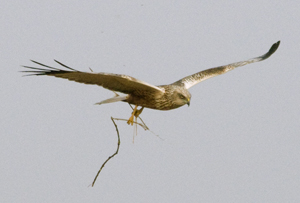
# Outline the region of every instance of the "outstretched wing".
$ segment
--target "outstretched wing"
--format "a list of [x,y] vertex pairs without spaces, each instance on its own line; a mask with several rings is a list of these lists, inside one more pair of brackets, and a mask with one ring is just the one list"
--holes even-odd
[[266,59],[272,55],[277,49],[279,47],[280,41],[276,42],[276,44],[275,42],[267,53],[261,56],[244,61],[238,62],[223,66],[213,68],[202,71],[186,77],[172,84],[173,85],[178,85],[183,86],[187,89],[197,84],[198,83],[215,76],[223,74],[238,67],[246,65],[252,63],[261,61]]
[[133,93],[139,95],[139,92],[158,92],[162,93],[164,91],[158,87],[139,80],[134,78],[130,76],[117,74],[107,73],[82,72],[69,67],[55,60],[59,64],[68,69],[65,70],[54,68],[32,60],[35,63],[44,67],[38,68],[27,66],[22,66],[31,70],[27,71],[20,71],[25,72],[32,73],[28,75],[45,75],[52,76],[60,78],[68,79],[68,80],[86,84],[98,85],[110,90],[115,91],[121,92],[127,94]]

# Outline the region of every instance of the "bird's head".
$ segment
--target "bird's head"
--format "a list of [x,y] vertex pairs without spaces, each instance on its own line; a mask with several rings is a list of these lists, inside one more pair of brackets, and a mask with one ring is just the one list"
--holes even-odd
[[186,104],[189,106],[190,105],[191,95],[184,87],[179,87],[175,89],[172,95],[173,104],[178,107],[182,106]]

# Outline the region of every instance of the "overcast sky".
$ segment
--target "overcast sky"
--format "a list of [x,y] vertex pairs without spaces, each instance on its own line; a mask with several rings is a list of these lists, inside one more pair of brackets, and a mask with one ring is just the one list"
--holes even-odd
[[[16,1],[1,2],[0,35],[1,70],[0,143],[0,202],[296,202],[300,202],[300,69],[299,65],[300,27],[300,1],[174,1],[141,1],[137,0],[125,1]],[[126,74],[155,85],[169,84],[186,76],[205,69],[263,55],[279,39],[281,43],[277,52],[265,61],[245,66],[220,76],[212,78],[191,88],[192,98],[190,108],[186,105],[176,110],[164,111],[145,109],[141,116],[148,126],[156,135],[139,128],[132,144],[134,128],[121,121],[117,122],[121,138],[120,153],[108,162],[101,173],[94,187],[89,187],[101,165],[117,148],[117,135],[110,116],[129,119],[131,110],[128,104],[122,102],[97,106],[93,104],[112,97],[113,93],[101,87],[81,84],[51,77],[22,77],[22,65],[33,65],[30,59],[57,67],[53,58],[81,71],[108,72]]]

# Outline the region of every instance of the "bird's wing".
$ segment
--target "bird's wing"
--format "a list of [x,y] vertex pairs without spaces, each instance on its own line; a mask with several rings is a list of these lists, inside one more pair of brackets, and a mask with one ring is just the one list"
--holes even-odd
[[52,76],[60,78],[68,79],[68,80],[86,84],[98,85],[110,90],[115,91],[121,92],[127,94],[134,93],[139,94],[139,92],[159,92],[161,93],[165,91],[158,87],[134,78],[130,76],[117,74],[107,73],[82,72],[69,67],[55,60],[57,63],[66,68],[66,70],[59,69],[45,65],[41,63],[31,60],[35,63],[44,67],[38,68],[27,66],[22,66],[31,70],[27,71],[21,71],[31,73],[28,75],[45,75]]
[[267,53],[261,56],[257,57],[247,60],[230,64],[228,65],[212,68],[205,70],[183,78],[180,80],[172,84],[174,85],[178,85],[183,86],[187,89],[197,84],[198,83],[215,76],[223,74],[238,67],[246,65],[252,63],[261,61],[266,59],[272,55],[277,49],[279,47],[280,41],[276,42],[276,44],[275,42]]

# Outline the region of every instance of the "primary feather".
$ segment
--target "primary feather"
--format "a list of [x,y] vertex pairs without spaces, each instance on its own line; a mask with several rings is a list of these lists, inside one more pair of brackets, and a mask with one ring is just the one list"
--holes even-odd
[[133,93],[140,90],[152,92],[163,92],[163,90],[156,86],[149,84],[145,82],[126,75],[106,73],[82,72],[69,67],[55,60],[55,62],[70,70],[57,69],[32,60],[32,61],[37,64],[47,68],[38,68],[27,66],[22,66],[33,70],[27,71],[22,71],[25,72],[33,73],[29,75],[44,75],[67,79],[71,81],[87,84],[98,85],[110,90],[115,91],[121,92],[127,94]]
[[280,41],[276,42],[278,43],[274,43],[267,53],[261,56],[257,57],[247,60],[229,64],[227,65],[222,66],[208,69],[191,75],[183,78],[171,84],[176,85],[184,86],[187,89],[203,81],[212,77],[220,75],[225,73],[238,67],[246,65],[252,63],[261,61],[266,59],[270,57],[277,49],[279,47]]

